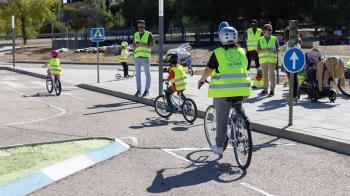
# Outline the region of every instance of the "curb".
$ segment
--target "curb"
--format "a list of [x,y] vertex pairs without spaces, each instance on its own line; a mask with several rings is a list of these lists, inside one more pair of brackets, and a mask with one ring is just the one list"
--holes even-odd
[[[76,65],[97,65],[97,63],[81,62],[61,62],[61,64]],[[24,64],[45,64],[48,62],[46,61],[15,61],[15,63]],[[100,63],[100,65],[110,66],[121,65],[120,63]],[[203,65],[193,64],[190,66],[195,67],[204,67],[207,65]],[[160,65],[158,64],[151,64],[152,67],[156,67]],[[134,66],[134,64],[132,63],[128,63],[129,66]],[[12,63],[12,61],[10,62],[6,62],[8,63]],[[252,67],[254,67],[253,65]]]
[[[0,186],[0,192],[2,196],[22,196],[49,185],[60,180],[78,172],[82,170],[90,167],[94,165],[126,151],[130,148],[127,144],[117,139],[112,139],[115,141],[111,143],[94,150],[81,154],[77,155],[73,157],[62,161],[24,176]],[[56,143],[60,143],[68,141],[73,141],[84,140],[82,139],[78,139],[76,140],[69,140],[59,141]],[[56,142],[45,142],[47,143],[28,144],[30,145],[34,145],[52,143]],[[94,138],[84,138],[87,139],[96,139]]]
[[[328,150],[347,155],[350,155],[350,144],[343,141],[333,139],[326,138],[297,131],[293,130],[288,130],[288,128],[282,128],[282,129],[257,123],[251,122],[251,129],[256,132],[286,139],[305,144],[310,145]],[[133,96],[129,94],[111,90],[87,84],[80,84],[76,87],[100,93],[117,97],[125,99],[144,104],[148,106],[154,106],[154,99],[142,98]],[[0,69],[3,68],[6,70],[12,71],[29,75],[36,77],[42,78],[46,78],[46,76],[17,69],[8,67],[0,67]],[[198,110],[198,118],[204,118],[206,112]]]

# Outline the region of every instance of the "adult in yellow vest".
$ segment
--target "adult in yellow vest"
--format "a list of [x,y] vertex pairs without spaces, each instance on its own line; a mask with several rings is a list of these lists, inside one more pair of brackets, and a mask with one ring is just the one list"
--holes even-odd
[[137,27],[139,31],[134,34],[134,39],[133,43],[134,51],[134,61],[136,73],[136,81],[137,91],[135,95],[136,96],[141,96],[141,66],[143,66],[145,71],[146,79],[146,81],[145,90],[141,97],[148,96],[151,84],[150,63],[151,53],[151,49],[154,45],[155,43],[151,32],[145,30],[145,21],[143,20],[138,20],[137,25]]
[[221,46],[214,50],[201,78],[198,82],[199,89],[209,76],[212,76],[209,87],[208,96],[213,98],[213,102],[216,113],[216,144],[211,147],[213,152],[217,154],[223,154],[223,143],[226,136],[228,116],[233,103],[235,107],[236,112],[241,112],[243,115],[242,104],[243,98],[252,94],[251,81],[247,68],[248,62],[244,50],[236,46],[238,42],[238,33],[236,29],[229,26],[219,28],[219,39],[221,43]]
[[269,96],[274,96],[275,87],[276,83],[275,78],[275,68],[277,61],[279,45],[278,40],[275,36],[272,35],[272,25],[270,24],[265,24],[263,28],[264,32],[264,36],[260,38],[259,38],[257,50],[258,51],[259,61],[261,65],[263,74],[264,82],[264,88],[260,95],[267,95],[268,89],[270,85],[270,91]]
[[257,69],[261,66],[260,65],[257,51],[257,47],[259,38],[263,36],[263,32],[261,28],[257,28],[258,24],[259,23],[255,20],[251,20],[250,24],[250,28],[247,29],[244,37],[245,37],[246,49],[247,53],[246,54],[248,61],[248,68],[246,69],[250,70],[251,61],[254,59],[255,61],[255,65]]

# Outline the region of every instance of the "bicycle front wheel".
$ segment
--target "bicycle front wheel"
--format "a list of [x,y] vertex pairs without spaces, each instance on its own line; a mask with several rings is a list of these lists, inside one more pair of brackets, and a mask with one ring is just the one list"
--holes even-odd
[[190,66],[188,66],[188,72],[190,76],[193,76],[194,75],[193,68]]
[[192,123],[197,119],[197,107],[195,103],[192,99],[186,98],[183,103],[182,106],[182,113],[184,117],[187,122]]
[[61,93],[62,89],[60,80],[56,79],[55,82],[55,91],[57,96],[59,96]]
[[233,118],[231,118],[231,136],[230,142],[233,147],[235,158],[237,163],[240,168],[246,170],[249,166],[251,161],[252,155],[252,139],[250,129],[250,127],[245,120],[245,119],[242,114],[238,113],[236,113]]
[[53,89],[53,86],[52,79],[47,79],[46,82],[46,86],[48,93],[52,93]]
[[204,124],[204,129],[206,138],[208,143],[210,147],[215,144],[216,130],[216,113],[215,109],[213,105],[210,105],[207,109],[205,113]]
[[167,118],[171,116],[173,112],[172,110],[167,110],[168,104],[166,100],[164,95],[162,95],[158,96],[155,100],[154,105],[156,111],[158,115],[164,118]]

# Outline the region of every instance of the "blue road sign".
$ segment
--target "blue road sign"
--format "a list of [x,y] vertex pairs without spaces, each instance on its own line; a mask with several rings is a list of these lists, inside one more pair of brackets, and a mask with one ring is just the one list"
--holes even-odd
[[105,33],[104,28],[91,28],[90,34],[90,38],[92,42],[103,42],[105,39]]
[[296,73],[303,69],[303,68],[305,64],[305,56],[303,52],[300,49],[296,48],[289,48],[291,49],[287,50],[284,56],[283,62],[284,67],[287,71],[292,73]]

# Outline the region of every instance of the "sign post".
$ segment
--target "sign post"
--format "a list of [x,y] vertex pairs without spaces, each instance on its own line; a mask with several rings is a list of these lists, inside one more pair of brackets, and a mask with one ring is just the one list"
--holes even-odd
[[293,125],[293,98],[294,84],[294,74],[302,70],[305,64],[305,56],[303,52],[300,49],[296,48],[291,48],[286,51],[286,52],[283,59],[284,63],[284,68],[290,73],[289,90],[289,126]]
[[164,29],[163,27],[164,23],[164,4],[163,0],[159,0],[159,31],[158,35],[159,39],[158,46],[159,44],[159,95],[162,95],[163,93],[163,55]]
[[13,14],[12,16],[12,51],[13,61],[12,59],[13,63],[13,67],[15,67],[15,40],[16,36],[15,29],[15,18]]
[[101,82],[100,81],[100,75],[99,71],[100,67],[99,56],[99,42],[103,42],[105,39],[105,33],[104,28],[91,28],[90,34],[91,40],[92,42],[96,42],[97,52],[97,83]]

